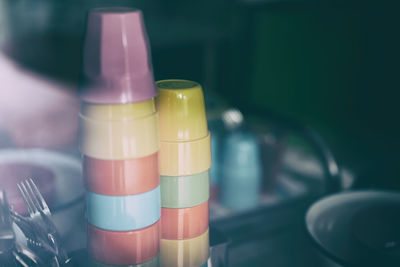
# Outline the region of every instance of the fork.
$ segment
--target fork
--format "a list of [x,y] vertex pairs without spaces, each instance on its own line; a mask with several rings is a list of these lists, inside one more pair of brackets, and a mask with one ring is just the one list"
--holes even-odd
[[[8,211],[9,207],[9,206],[5,190],[3,189],[0,193],[0,241],[4,241],[0,243],[0,244],[5,243],[10,244],[14,242],[15,236],[14,232],[12,228],[12,222]],[[0,247],[0,255],[2,251]]]
[[42,228],[44,233],[47,233],[47,237],[50,241],[57,253],[56,260],[62,263],[66,262],[68,258],[66,251],[61,247],[60,242],[60,237],[56,228],[51,218],[51,213],[49,208],[46,202],[35,184],[32,179],[28,179],[16,185],[17,186],[23,198],[30,216],[32,222]]
[[11,254],[12,256],[12,251],[15,245],[15,235],[13,230],[12,225],[11,219],[8,211],[9,207],[5,190],[3,189],[0,193],[0,265],[4,264],[6,265],[10,265],[12,259]]
[[13,252],[13,255],[15,259],[19,264],[18,266],[28,267],[35,266],[42,266],[45,264],[44,263],[40,257],[27,247],[21,244],[16,244],[15,249]]
[[31,248],[36,249],[34,248],[39,249],[47,254],[53,255],[57,255],[57,251],[49,244],[48,243],[48,239],[43,239],[42,235],[37,235],[38,230],[29,220],[29,218],[23,216],[14,211],[11,207],[10,209],[10,213],[11,217],[24,234],[26,238],[28,244]]

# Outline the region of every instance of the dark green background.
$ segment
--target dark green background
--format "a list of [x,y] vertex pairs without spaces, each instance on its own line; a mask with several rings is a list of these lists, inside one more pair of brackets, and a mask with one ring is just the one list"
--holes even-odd
[[245,1],[219,0],[191,1],[173,0],[169,1],[153,0],[144,1],[126,0],[67,0],[63,1],[47,0],[1,0],[1,39],[6,41],[2,49],[21,64],[33,70],[52,77],[78,84],[86,12],[90,7],[116,5],[133,6],[143,9],[146,24],[151,42],[155,75],[157,79],[176,78],[192,79],[201,82],[204,86],[206,95],[217,92],[229,105],[240,107],[245,114],[264,116],[264,111],[273,111],[287,116],[315,128],[328,141],[340,163],[351,168],[361,177],[359,186],[380,186],[395,188],[400,186],[399,127],[399,48],[399,4],[395,1],[348,0],[350,1],[267,1],[259,0]]

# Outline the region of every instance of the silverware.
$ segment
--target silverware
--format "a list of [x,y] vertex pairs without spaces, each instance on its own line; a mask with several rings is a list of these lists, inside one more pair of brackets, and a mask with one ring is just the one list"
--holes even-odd
[[43,266],[44,264],[43,260],[34,252],[27,247],[19,244],[15,244],[15,249],[13,252],[14,257],[16,261],[17,262],[21,265],[25,267],[26,266]]
[[[0,191],[0,266],[42,266],[45,262],[42,257],[42,253],[38,253],[39,248],[43,251],[54,257],[55,253],[54,249],[48,245],[47,240],[41,239],[37,233],[38,229],[26,218],[13,211],[11,207],[9,206],[5,190]],[[14,221],[23,232],[27,238],[28,247],[24,244],[17,243],[14,230],[11,223]],[[60,265],[51,265],[55,267]]]
[[25,180],[20,183],[16,184],[22,196],[29,214],[31,221],[32,222],[43,229],[47,229],[47,227],[44,222],[38,208],[36,207],[40,206],[40,205],[36,197],[34,191],[33,193],[32,188],[29,183]]
[[38,238],[35,232],[35,230],[33,226],[29,220],[25,217],[21,215],[16,212],[11,208],[9,212],[12,219],[17,225],[21,230],[27,238],[37,239]]
[[12,227],[12,221],[10,217],[9,210],[9,206],[5,190],[0,191],[0,255],[3,254],[9,253],[12,249],[15,241],[15,234]]
[[57,255],[57,251],[52,246],[48,244],[48,236],[43,237],[43,234],[37,234],[38,231],[41,231],[41,229],[37,229],[34,224],[30,221],[30,219],[26,217],[19,214],[12,209],[10,211],[11,217],[24,234],[27,240],[28,246],[34,250],[40,253],[44,252],[46,254],[53,255],[53,256]]
[[12,253],[15,245],[15,235],[12,226],[12,221],[8,212],[9,206],[5,190],[0,191],[0,265],[5,266],[14,266],[14,260]]
[[46,202],[37,187],[32,180],[33,179],[29,179],[17,184],[20,193],[21,193],[29,213],[31,222],[41,228],[41,230],[38,229],[42,237],[46,236],[49,243],[56,253],[54,259],[58,266],[67,262],[68,258],[67,254],[65,250],[61,245],[61,239],[51,217],[51,213]]

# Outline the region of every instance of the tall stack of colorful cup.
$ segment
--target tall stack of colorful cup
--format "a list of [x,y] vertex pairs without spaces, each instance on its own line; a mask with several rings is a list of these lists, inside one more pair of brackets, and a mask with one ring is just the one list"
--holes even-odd
[[159,113],[160,136],[161,144],[159,155],[159,161],[161,180],[161,225],[161,266],[201,266],[207,262],[209,251],[209,207],[208,203],[209,197],[209,170],[211,162],[210,134],[207,127],[204,99],[201,86],[195,82],[183,80],[163,80],[156,83],[160,93],[157,99],[157,106]]
[[158,115],[155,105],[157,91],[154,81],[148,39],[145,30],[141,11],[127,8],[98,8],[89,13],[83,60],[82,108],[80,115],[80,149],[83,156],[83,171],[86,189],[88,230],[88,254],[96,265],[158,266],[160,247],[160,180],[158,166],[159,137],[158,130]]

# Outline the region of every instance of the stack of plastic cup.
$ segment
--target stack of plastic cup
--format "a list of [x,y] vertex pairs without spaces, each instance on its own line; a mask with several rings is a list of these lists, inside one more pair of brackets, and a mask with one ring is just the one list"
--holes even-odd
[[82,97],[83,102],[80,117],[80,149],[83,156],[83,171],[86,189],[88,230],[88,254],[96,265],[105,266],[111,265],[148,266],[158,266],[160,247],[160,183],[158,165],[159,138],[158,129],[158,118],[154,98],[157,94],[153,76],[149,46],[141,11],[127,8],[100,8],[92,10],[89,14],[84,51]]
[[207,262],[209,251],[209,235],[208,231],[209,225],[209,169],[211,165],[211,158],[210,135],[208,131],[203,94],[201,86],[195,82],[183,80],[164,80],[156,83],[159,90],[159,95],[157,99],[157,105],[159,113],[160,135],[161,144],[159,161],[161,178],[161,224],[161,266],[201,266]]

